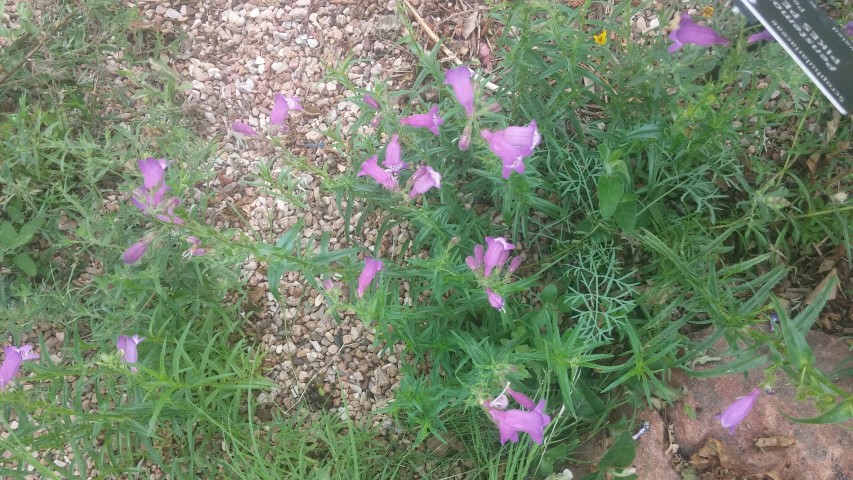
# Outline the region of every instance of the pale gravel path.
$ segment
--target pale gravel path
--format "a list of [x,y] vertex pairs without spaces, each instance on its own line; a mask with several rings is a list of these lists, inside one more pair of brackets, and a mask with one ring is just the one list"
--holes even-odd
[[[259,162],[269,163],[274,171],[283,167],[273,150],[260,139],[242,137],[230,131],[230,123],[239,119],[261,130],[268,128],[268,117],[275,93],[298,96],[307,111],[293,113],[286,122],[292,129],[284,138],[296,154],[306,155],[317,164],[335,164],[342,173],[349,164],[348,159],[335,157],[330,149],[303,149],[302,144],[324,141],[326,129],[342,124],[345,131],[354,123],[360,108],[346,99],[360,96],[325,78],[324,64],[335,65],[348,54],[367,59],[349,71],[350,81],[363,88],[390,78],[392,72],[410,70],[409,55],[392,45],[404,33],[392,1],[326,2],[299,0],[292,2],[242,2],[227,0],[206,0],[190,4],[142,2],[137,3],[147,20],[165,30],[185,30],[188,37],[181,46],[181,54],[168,59],[168,66],[193,84],[185,99],[195,113],[199,132],[217,143],[219,156],[215,162],[217,198],[207,215],[217,228],[246,227],[228,211],[233,204],[249,218],[250,228],[272,243],[301,217],[307,220],[302,239],[331,232],[331,249],[342,248],[345,227],[329,192],[321,192],[317,180],[297,172],[310,212],[301,212],[284,199],[273,197],[243,183],[245,176],[257,174]],[[385,406],[397,381],[401,347],[387,349],[375,344],[372,328],[353,316],[344,316],[340,326],[326,313],[324,296],[310,288],[297,271],[285,274],[280,285],[283,305],[272,299],[266,280],[266,265],[249,258],[242,269],[260,310],[248,316],[247,329],[257,332],[261,348],[269,351],[264,363],[269,377],[281,387],[258,396],[258,403],[293,407],[302,396],[314,409],[322,402],[344,414],[339,392],[343,389],[350,418],[359,419],[366,413]],[[376,240],[376,224],[369,222],[367,231],[354,233],[355,246],[371,248]],[[327,399],[312,394],[321,386]]]

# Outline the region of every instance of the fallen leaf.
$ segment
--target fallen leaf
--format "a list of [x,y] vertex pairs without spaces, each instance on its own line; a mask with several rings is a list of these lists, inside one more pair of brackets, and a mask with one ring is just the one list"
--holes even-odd
[[815,152],[810,155],[807,161],[807,166],[812,177],[814,176],[818,165],[821,159],[821,153]]
[[826,127],[824,143],[827,144],[834,139],[837,133],[841,118],[840,112],[834,110],[832,119],[827,122]]
[[780,436],[764,437],[759,437],[754,440],[755,445],[759,448],[778,447],[787,447],[796,444],[796,439],[790,436],[778,435]]
[[838,288],[837,273],[837,269],[833,268],[815,288],[809,294],[804,301],[804,305],[810,305],[829,283],[834,281],[833,285],[826,300],[832,300],[836,298],[837,288]]
[[716,464],[724,466],[728,464],[728,456],[722,443],[718,440],[714,438],[709,438],[699,451],[693,454],[689,460],[690,465],[698,469],[704,469]]
[[839,245],[829,254],[822,260],[821,264],[818,269],[818,273],[822,273],[830,271],[840,259],[844,257],[845,253],[844,245]]
[[476,8],[466,20],[463,26],[462,32],[463,38],[467,39],[471,35],[478,25],[479,12]]

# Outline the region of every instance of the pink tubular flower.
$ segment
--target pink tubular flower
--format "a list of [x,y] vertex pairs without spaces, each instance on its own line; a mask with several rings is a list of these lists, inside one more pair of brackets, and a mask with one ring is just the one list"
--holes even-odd
[[409,198],[413,198],[426,192],[432,188],[441,189],[441,175],[429,166],[420,166],[415,172],[412,178],[413,183],[412,188],[409,194]]
[[411,115],[400,120],[400,124],[418,128],[427,128],[437,136],[439,135],[439,126],[443,124],[443,119],[438,114],[438,106],[434,104],[428,113]]
[[509,251],[515,249],[514,245],[508,242],[502,237],[492,238],[494,237],[486,237],[486,249],[484,259],[484,276],[489,277],[494,269],[500,267],[505,263],[509,256]]
[[249,125],[242,122],[236,121],[232,123],[232,130],[238,133],[249,136],[253,136],[257,135],[257,131]]
[[389,170],[385,170],[378,166],[378,156],[374,155],[368,159],[363,163],[357,176],[369,176],[385,188],[391,190],[398,190],[399,188],[396,179]]
[[386,147],[385,158],[382,163],[387,169],[387,171],[393,175],[397,175],[403,169],[408,168],[409,164],[402,161],[402,152],[398,134],[394,134]]
[[139,170],[143,177],[143,186],[135,190],[132,194],[131,201],[138,209],[144,213],[149,213],[154,209],[160,206],[166,193],[169,189],[164,180],[165,170],[168,165],[167,159],[157,159],[149,157],[147,158],[138,160],[137,165]]
[[145,339],[144,337],[139,337],[138,335],[134,335],[131,337],[120,335],[117,340],[117,347],[125,362],[130,365],[130,369],[133,373],[137,373],[138,369],[134,366],[138,359],[137,345]]
[[190,245],[185,253],[185,257],[198,256],[203,256],[207,254],[207,249],[200,246],[201,241],[198,237],[190,236],[185,239]]
[[24,361],[39,359],[39,354],[32,352],[32,346],[28,345],[23,345],[20,347],[10,346],[4,347],[5,354],[0,370],[0,392],[5,391],[6,387],[16,375]]
[[488,142],[490,150],[503,161],[502,175],[504,179],[510,177],[512,170],[523,174],[525,170],[524,158],[530,156],[541,140],[535,120],[526,126],[511,126],[499,131],[494,132],[484,129],[479,133]]
[[445,84],[451,86],[457,101],[461,104],[465,111],[468,118],[472,117],[474,113],[474,89],[471,77],[473,73],[468,66],[463,65],[449,70],[445,73]]
[[152,239],[146,236],[125,250],[122,257],[125,264],[130,265],[137,263],[147,251],[149,244],[151,243]]
[[762,31],[751,35],[748,37],[747,42],[749,44],[755,43],[760,41],[764,41],[775,42],[776,40],[770,32],[766,30],[762,30]]
[[282,94],[276,94],[274,97],[274,104],[270,114],[270,125],[281,125],[287,117],[290,109],[287,99]]
[[365,104],[375,110],[379,110],[379,105],[375,98],[371,95],[367,94],[362,97],[362,98]]
[[716,417],[720,421],[722,426],[729,429],[730,434],[734,434],[735,428],[747,417],[760,393],[760,389],[755,387],[749,395],[737,398],[722,414]]
[[486,286],[485,290],[490,305],[497,310],[504,312],[504,301],[502,297],[490,288]]
[[382,261],[370,258],[366,258],[364,267],[358,279],[357,286],[357,297],[362,298],[367,287],[372,283],[375,276],[379,271],[383,270],[383,263]]
[[689,14],[683,13],[676,28],[670,32],[669,37],[674,43],[667,49],[671,53],[677,51],[685,44],[693,44],[701,46],[710,46],[716,44],[727,46],[731,44],[730,40],[719,35],[712,28],[695,24],[692,20]]
[[518,432],[528,433],[533,441],[541,445],[544,439],[544,430],[551,421],[551,417],[543,412],[547,402],[543,399],[536,404],[526,396],[508,389],[508,393],[526,410],[515,409],[505,410],[507,403],[503,394],[491,402],[485,401],[484,405],[489,413],[493,422],[497,425],[500,435],[500,440],[502,445],[509,441],[516,443],[519,441]]

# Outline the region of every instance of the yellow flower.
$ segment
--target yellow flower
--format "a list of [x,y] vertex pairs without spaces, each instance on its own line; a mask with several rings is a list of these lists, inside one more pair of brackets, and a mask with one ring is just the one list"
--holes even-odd
[[710,6],[704,6],[701,12],[701,15],[706,18],[709,18],[713,16],[715,10],[714,7]]
[[607,42],[607,30],[605,29],[598,34],[593,34],[593,38],[596,44],[601,45],[605,45]]

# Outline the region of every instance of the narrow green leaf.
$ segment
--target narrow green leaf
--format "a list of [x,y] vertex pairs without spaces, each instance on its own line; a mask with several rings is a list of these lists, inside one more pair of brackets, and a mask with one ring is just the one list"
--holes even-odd
[[809,418],[798,418],[792,417],[783,413],[787,418],[799,423],[818,424],[843,423],[853,419],[853,399],[848,399],[838,403],[828,410],[817,416]]

